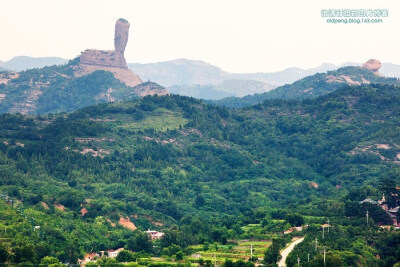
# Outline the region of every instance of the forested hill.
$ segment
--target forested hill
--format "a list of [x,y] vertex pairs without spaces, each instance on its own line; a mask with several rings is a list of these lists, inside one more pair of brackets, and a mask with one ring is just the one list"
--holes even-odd
[[[198,100],[174,95],[146,97],[128,102],[104,104],[88,107],[70,114],[40,116],[0,115],[0,196],[10,204],[0,203],[0,228],[6,226],[8,232],[0,234],[0,243],[15,251],[29,246],[37,261],[50,253],[65,262],[75,262],[83,253],[127,246],[134,247],[131,232],[117,224],[131,221],[140,229],[165,229],[176,224],[184,228],[174,228],[171,233],[179,233],[179,239],[165,239],[159,245],[160,249],[177,243],[181,247],[207,240],[211,242],[235,238],[242,233],[240,227],[248,223],[260,223],[267,210],[276,209],[316,216],[354,216],[353,210],[348,210],[348,201],[361,201],[365,196],[377,197],[381,196],[378,186],[381,181],[388,178],[398,179],[400,146],[400,89],[393,85],[370,85],[345,87],[325,96],[305,101],[273,100],[241,110],[233,110],[205,104]],[[347,197],[354,186],[368,189]],[[372,218],[377,222],[382,219],[381,214],[370,209]],[[41,226],[40,234],[32,231],[34,225]],[[6,241],[13,237],[13,243]]]
[[114,101],[119,101],[133,97],[133,89],[129,87],[114,77],[111,72],[99,70],[81,77],[76,76],[75,73],[79,64],[79,57],[63,65],[57,66],[51,66],[38,69],[31,69],[19,72],[0,72],[0,114],[8,113],[37,114],[41,114],[63,112],[70,112],[87,106]]
[[239,98],[240,97],[230,97],[211,102],[219,105],[238,108],[252,105],[260,103],[267,99],[297,99],[297,100],[314,98],[332,92],[345,85],[359,85],[372,83],[383,84],[400,85],[400,81],[396,78],[389,78],[376,75],[372,71],[359,67],[350,66],[327,72],[325,73],[318,73],[299,80],[291,84],[287,84],[265,93],[251,95]]

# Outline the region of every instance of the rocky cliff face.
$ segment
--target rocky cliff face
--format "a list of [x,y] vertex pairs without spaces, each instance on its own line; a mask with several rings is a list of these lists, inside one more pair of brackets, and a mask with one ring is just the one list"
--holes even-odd
[[115,50],[98,50],[88,49],[83,52],[80,57],[80,63],[78,67],[75,71],[75,76],[80,77],[91,73],[97,70],[103,70],[113,72],[114,77],[124,83],[128,86],[133,87],[142,83],[142,80],[134,73],[128,69],[124,55],[125,48],[128,40],[129,29],[130,25],[129,22],[124,19],[118,19],[115,26],[115,33],[114,42]]
[[100,66],[113,67],[118,68],[127,69],[126,61],[125,60],[124,56],[120,52],[114,51],[97,50],[87,49],[81,54],[80,59],[80,63],[82,64]]

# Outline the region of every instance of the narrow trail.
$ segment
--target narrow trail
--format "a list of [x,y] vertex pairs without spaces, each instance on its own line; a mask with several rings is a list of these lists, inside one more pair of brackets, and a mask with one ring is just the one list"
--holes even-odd
[[286,262],[285,264],[286,259],[289,254],[294,248],[297,244],[301,243],[304,239],[304,237],[303,237],[294,241],[288,246],[283,250],[282,249],[281,253],[280,253],[282,257],[280,261],[278,262],[278,266],[281,267],[286,267]]

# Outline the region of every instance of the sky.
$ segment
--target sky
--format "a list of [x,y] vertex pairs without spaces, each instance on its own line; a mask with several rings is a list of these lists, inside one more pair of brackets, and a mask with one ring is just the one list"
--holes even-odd
[[[15,56],[25,55],[35,57],[54,56],[71,59],[77,56],[87,48],[92,48],[109,50],[114,48],[114,33],[115,21],[119,18],[124,18],[130,22],[129,40],[125,52],[127,63],[148,63],[165,61],[182,58],[205,61],[230,72],[272,72],[291,67],[310,68],[325,63],[341,64],[345,62],[364,62],[373,57],[383,62],[400,64],[400,1],[396,0],[289,0],[111,0],[0,0],[0,60],[6,61]],[[387,9],[389,13],[388,17],[382,18],[382,23],[327,23],[327,18],[321,17],[321,9]]]

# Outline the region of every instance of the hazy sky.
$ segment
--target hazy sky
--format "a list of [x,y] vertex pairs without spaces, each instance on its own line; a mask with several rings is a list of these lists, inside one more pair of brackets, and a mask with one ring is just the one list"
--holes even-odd
[[[0,60],[6,61],[15,56],[24,55],[39,57],[46,56],[56,56],[66,58],[73,58],[86,48],[113,49],[114,28],[116,20],[121,17],[127,19],[131,24],[130,35],[125,54],[128,63],[144,63],[164,61],[180,58],[202,60],[232,72],[266,72],[275,71],[290,67],[314,67],[324,62],[339,64],[350,61],[355,62],[363,62],[373,57],[382,61],[400,64],[400,0],[394,0],[273,0],[133,0],[0,0]],[[373,24],[329,24],[321,16],[321,9],[340,9],[352,8],[361,9],[389,9],[389,16],[383,19],[383,23]]]

